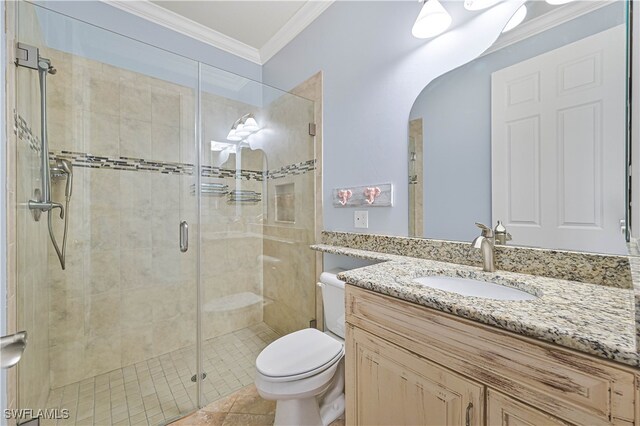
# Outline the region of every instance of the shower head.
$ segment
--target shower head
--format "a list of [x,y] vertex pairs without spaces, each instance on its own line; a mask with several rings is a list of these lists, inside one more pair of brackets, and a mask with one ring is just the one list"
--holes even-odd
[[72,164],[69,160],[63,159],[57,159],[55,163],[50,166],[50,171],[52,179],[60,179],[65,178],[66,180],[65,197],[70,198],[72,193],[73,181],[73,168]]
[[73,169],[72,165],[70,161],[63,159],[57,160],[57,162],[67,175],[66,185],[65,192],[65,196],[68,200],[72,196],[73,181]]

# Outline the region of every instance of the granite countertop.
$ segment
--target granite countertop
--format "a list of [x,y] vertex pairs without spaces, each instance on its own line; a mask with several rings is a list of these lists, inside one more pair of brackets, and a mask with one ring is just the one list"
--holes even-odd
[[[488,273],[477,267],[442,262],[322,244],[310,246],[317,251],[378,261],[382,263],[340,273],[338,277],[349,284],[411,302],[527,336],[554,343],[600,357],[636,367],[640,366],[640,357],[636,343],[635,301],[633,290],[504,271]],[[441,275],[476,279],[514,287],[538,296],[536,300],[520,301],[504,301],[465,296],[424,286],[414,282],[415,277]]]

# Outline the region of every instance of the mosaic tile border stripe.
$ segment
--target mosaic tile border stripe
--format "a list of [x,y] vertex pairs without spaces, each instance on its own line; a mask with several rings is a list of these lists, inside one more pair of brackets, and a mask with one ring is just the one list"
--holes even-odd
[[315,170],[317,161],[314,159],[307,161],[296,163],[290,165],[284,166],[279,169],[267,172],[267,179],[277,179],[286,177],[292,175],[298,175],[306,173]]
[[[51,160],[64,159],[71,161],[74,166],[80,167],[132,171],[139,171],[154,172],[166,174],[193,175],[195,166],[189,163],[162,162],[128,157],[120,157],[116,158],[62,150],[64,151],[50,151],[49,156]],[[279,169],[272,171],[241,170],[239,175],[237,170],[210,166],[202,166],[202,176],[212,178],[232,178],[246,180],[262,181],[272,179],[278,179],[294,175],[299,175],[314,171],[316,167],[316,159],[285,166]]]
[[[49,151],[50,160],[63,159],[71,161],[74,166],[79,167],[107,169],[127,171],[139,171],[154,172],[166,174],[180,174],[193,175],[195,166],[189,163],[165,162],[128,157],[114,157],[94,155],[89,153],[69,151]],[[252,180],[261,182],[265,180],[283,178],[288,176],[304,174],[315,170],[317,161],[313,159],[281,167],[272,171],[240,170],[239,176],[236,169],[228,169],[212,166],[202,166],[202,177],[217,178],[232,178],[244,180]],[[31,150],[39,153],[41,148],[40,138],[34,135],[27,121],[14,111],[14,132],[20,140],[25,141]]]
[[194,165],[190,164],[150,161],[142,159],[127,157],[123,157],[113,158],[105,156],[100,156],[79,152],[65,151],[49,151],[49,160],[64,159],[71,161],[73,166],[91,168],[111,169],[116,170],[143,171],[159,172],[166,174],[193,174]]
[[17,114],[14,109],[14,134],[16,134],[19,140],[23,140],[28,143],[30,149],[34,151],[39,153],[41,150],[41,145],[40,138],[34,135],[32,130],[25,119],[21,116]]
[[[601,285],[628,289],[633,288],[629,257],[623,256],[510,246],[496,246],[495,254],[496,266],[500,270]],[[470,243],[419,238],[343,232],[323,231],[321,239],[322,244],[382,253],[405,256],[479,267],[482,263],[479,252],[469,252]]]

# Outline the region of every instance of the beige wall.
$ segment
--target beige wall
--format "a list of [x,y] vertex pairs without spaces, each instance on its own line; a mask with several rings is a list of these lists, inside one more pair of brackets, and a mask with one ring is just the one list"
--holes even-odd
[[412,173],[416,176],[415,183],[409,183],[409,236],[423,237],[423,192],[424,183],[423,160],[423,129],[422,118],[409,121],[409,160],[410,174]]
[[[201,222],[198,230],[196,197],[190,192],[195,179],[193,175],[76,167],[70,221],[70,238],[67,271],[61,271],[53,250],[49,251],[49,272],[52,282],[50,337],[52,387],[57,387],[194,344],[196,336],[196,276],[197,234],[201,229],[203,334],[206,339],[262,322],[262,304],[247,295],[262,297],[261,238],[262,203],[238,206],[227,202],[227,197],[203,196]],[[155,161],[195,164],[193,131],[195,104],[194,93],[190,89],[57,51],[46,50],[59,71],[51,80],[50,119],[51,150],[58,153],[64,150],[112,158],[129,157]],[[204,141],[218,139],[247,108],[244,104],[205,93],[202,100]],[[188,253],[179,253],[177,227],[181,220],[189,221],[192,239]],[[262,170],[262,152],[243,150],[241,169]],[[240,187],[233,177],[219,178],[202,177],[202,181],[226,183],[230,189]],[[262,182],[241,181],[242,188],[262,192]],[[203,165],[213,165],[211,152],[207,143],[203,143]],[[54,197],[62,201],[64,185],[63,181],[54,187]],[[236,158],[232,155],[222,168],[235,170]],[[56,232],[62,235],[60,220]]]
[[[195,223],[195,198],[189,194],[193,176],[181,174],[79,167],[74,168],[74,185],[69,216],[70,225],[66,271],[62,271],[53,248],[49,249],[50,311],[50,331],[51,387],[55,388],[106,372],[195,343],[196,331],[196,284],[195,249],[183,254],[178,251],[177,229],[180,219]],[[67,151],[111,158],[126,157],[165,162],[192,162],[193,150],[181,149],[192,144],[194,97],[192,90],[100,63],[46,48],[43,53],[49,56],[59,72],[49,79],[49,120],[50,150],[57,154]],[[53,185],[53,197],[59,201],[64,200],[64,180]],[[61,220],[56,220],[56,234],[61,238],[63,229]]]
[[[268,179],[267,214],[264,223],[264,241],[263,248],[265,256],[273,261],[264,264],[264,293],[269,302],[264,309],[264,319],[267,324],[280,333],[285,334],[310,326],[310,321],[316,319],[316,254],[308,248],[314,242],[315,226],[315,187],[314,170],[306,172]],[[267,138],[263,145],[269,164],[269,171],[276,171],[282,167],[315,159],[314,138],[308,134],[308,124],[314,121],[314,103],[309,100],[286,94],[265,107],[261,113],[262,117],[274,130],[272,138]],[[276,213],[276,185],[294,184],[293,201],[289,207],[293,209],[294,222],[278,221]]]

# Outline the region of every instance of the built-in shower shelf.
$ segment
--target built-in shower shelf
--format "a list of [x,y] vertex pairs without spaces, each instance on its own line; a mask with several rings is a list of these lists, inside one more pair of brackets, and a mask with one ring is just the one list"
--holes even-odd
[[233,190],[228,193],[228,203],[257,203],[262,201],[262,197],[261,193],[249,190]]
[[[200,193],[204,195],[213,196],[224,196],[229,193],[228,186],[229,185],[217,183],[204,183],[204,182],[200,184]],[[196,185],[192,183],[191,188],[191,194],[195,196],[195,191]]]

